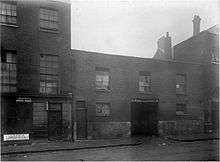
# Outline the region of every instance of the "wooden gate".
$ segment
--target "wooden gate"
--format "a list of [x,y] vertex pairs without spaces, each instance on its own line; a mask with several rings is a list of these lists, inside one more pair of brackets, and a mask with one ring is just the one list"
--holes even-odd
[[146,136],[149,135],[153,135],[157,134],[157,121],[158,123],[157,114],[157,105],[159,105],[155,102],[132,102],[131,105],[131,133],[133,136],[138,135],[142,135]]

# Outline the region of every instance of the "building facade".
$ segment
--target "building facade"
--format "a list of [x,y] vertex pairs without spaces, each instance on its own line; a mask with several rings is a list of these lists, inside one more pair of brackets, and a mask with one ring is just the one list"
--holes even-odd
[[29,138],[40,137],[40,136],[52,139],[55,138],[68,138],[71,127],[71,121],[72,87],[66,80],[66,76],[70,75],[71,67],[63,63],[73,64],[69,58],[67,58],[70,52],[70,4],[57,1],[0,1],[1,39],[1,125],[2,138],[10,138],[10,136],[3,136],[9,134],[28,134]]
[[[158,41],[158,51],[154,58],[142,58],[112,55],[70,49],[70,2],[52,1],[0,1],[1,53],[1,133],[3,141],[40,138],[69,140],[78,139],[118,138],[139,135],[187,134],[204,132],[208,123],[217,129],[218,109],[219,105],[218,94],[218,51],[218,29],[214,28],[201,32],[196,31],[193,37],[177,45],[172,48],[171,39],[168,33]],[[193,21],[198,24],[199,21]]]

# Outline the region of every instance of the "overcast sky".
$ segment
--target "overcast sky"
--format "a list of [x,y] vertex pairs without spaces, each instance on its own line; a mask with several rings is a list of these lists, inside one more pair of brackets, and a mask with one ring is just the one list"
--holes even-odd
[[205,1],[199,0],[126,0],[72,0],[71,27],[71,39],[72,49],[100,52],[111,54],[145,57],[151,57],[155,54],[157,47],[157,40],[168,31],[172,39],[172,45],[177,44],[186,39],[192,36],[192,20],[194,14],[198,14],[201,18],[201,30],[207,29],[219,23],[220,17],[220,1],[216,0],[207,0]]

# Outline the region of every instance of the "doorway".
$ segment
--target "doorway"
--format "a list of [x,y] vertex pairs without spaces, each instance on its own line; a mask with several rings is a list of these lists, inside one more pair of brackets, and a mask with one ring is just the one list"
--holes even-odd
[[58,140],[62,138],[62,105],[60,104],[55,103],[57,104],[52,103],[54,104],[49,104],[48,117],[48,134],[49,140]]
[[85,105],[85,101],[77,101],[76,104],[76,131],[77,139],[86,139],[87,137],[87,110]]
[[156,102],[139,101],[137,101],[133,102],[131,102],[131,135],[134,136],[146,136],[157,135],[158,131],[157,127],[158,119],[158,103]]

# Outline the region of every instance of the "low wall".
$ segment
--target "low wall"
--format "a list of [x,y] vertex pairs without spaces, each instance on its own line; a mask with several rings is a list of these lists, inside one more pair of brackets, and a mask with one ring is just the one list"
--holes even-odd
[[203,133],[204,131],[204,122],[201,120],[178,120],[174,121],[159,121],[158,126],[158,131],[160,135],[172,135],[177,134],[175,135],[182,134],[192,134]]
[[131,123],[129,122],[88,122],[88,139],[93,139],[116,138],[126,137],[130,137],[130,129]]

